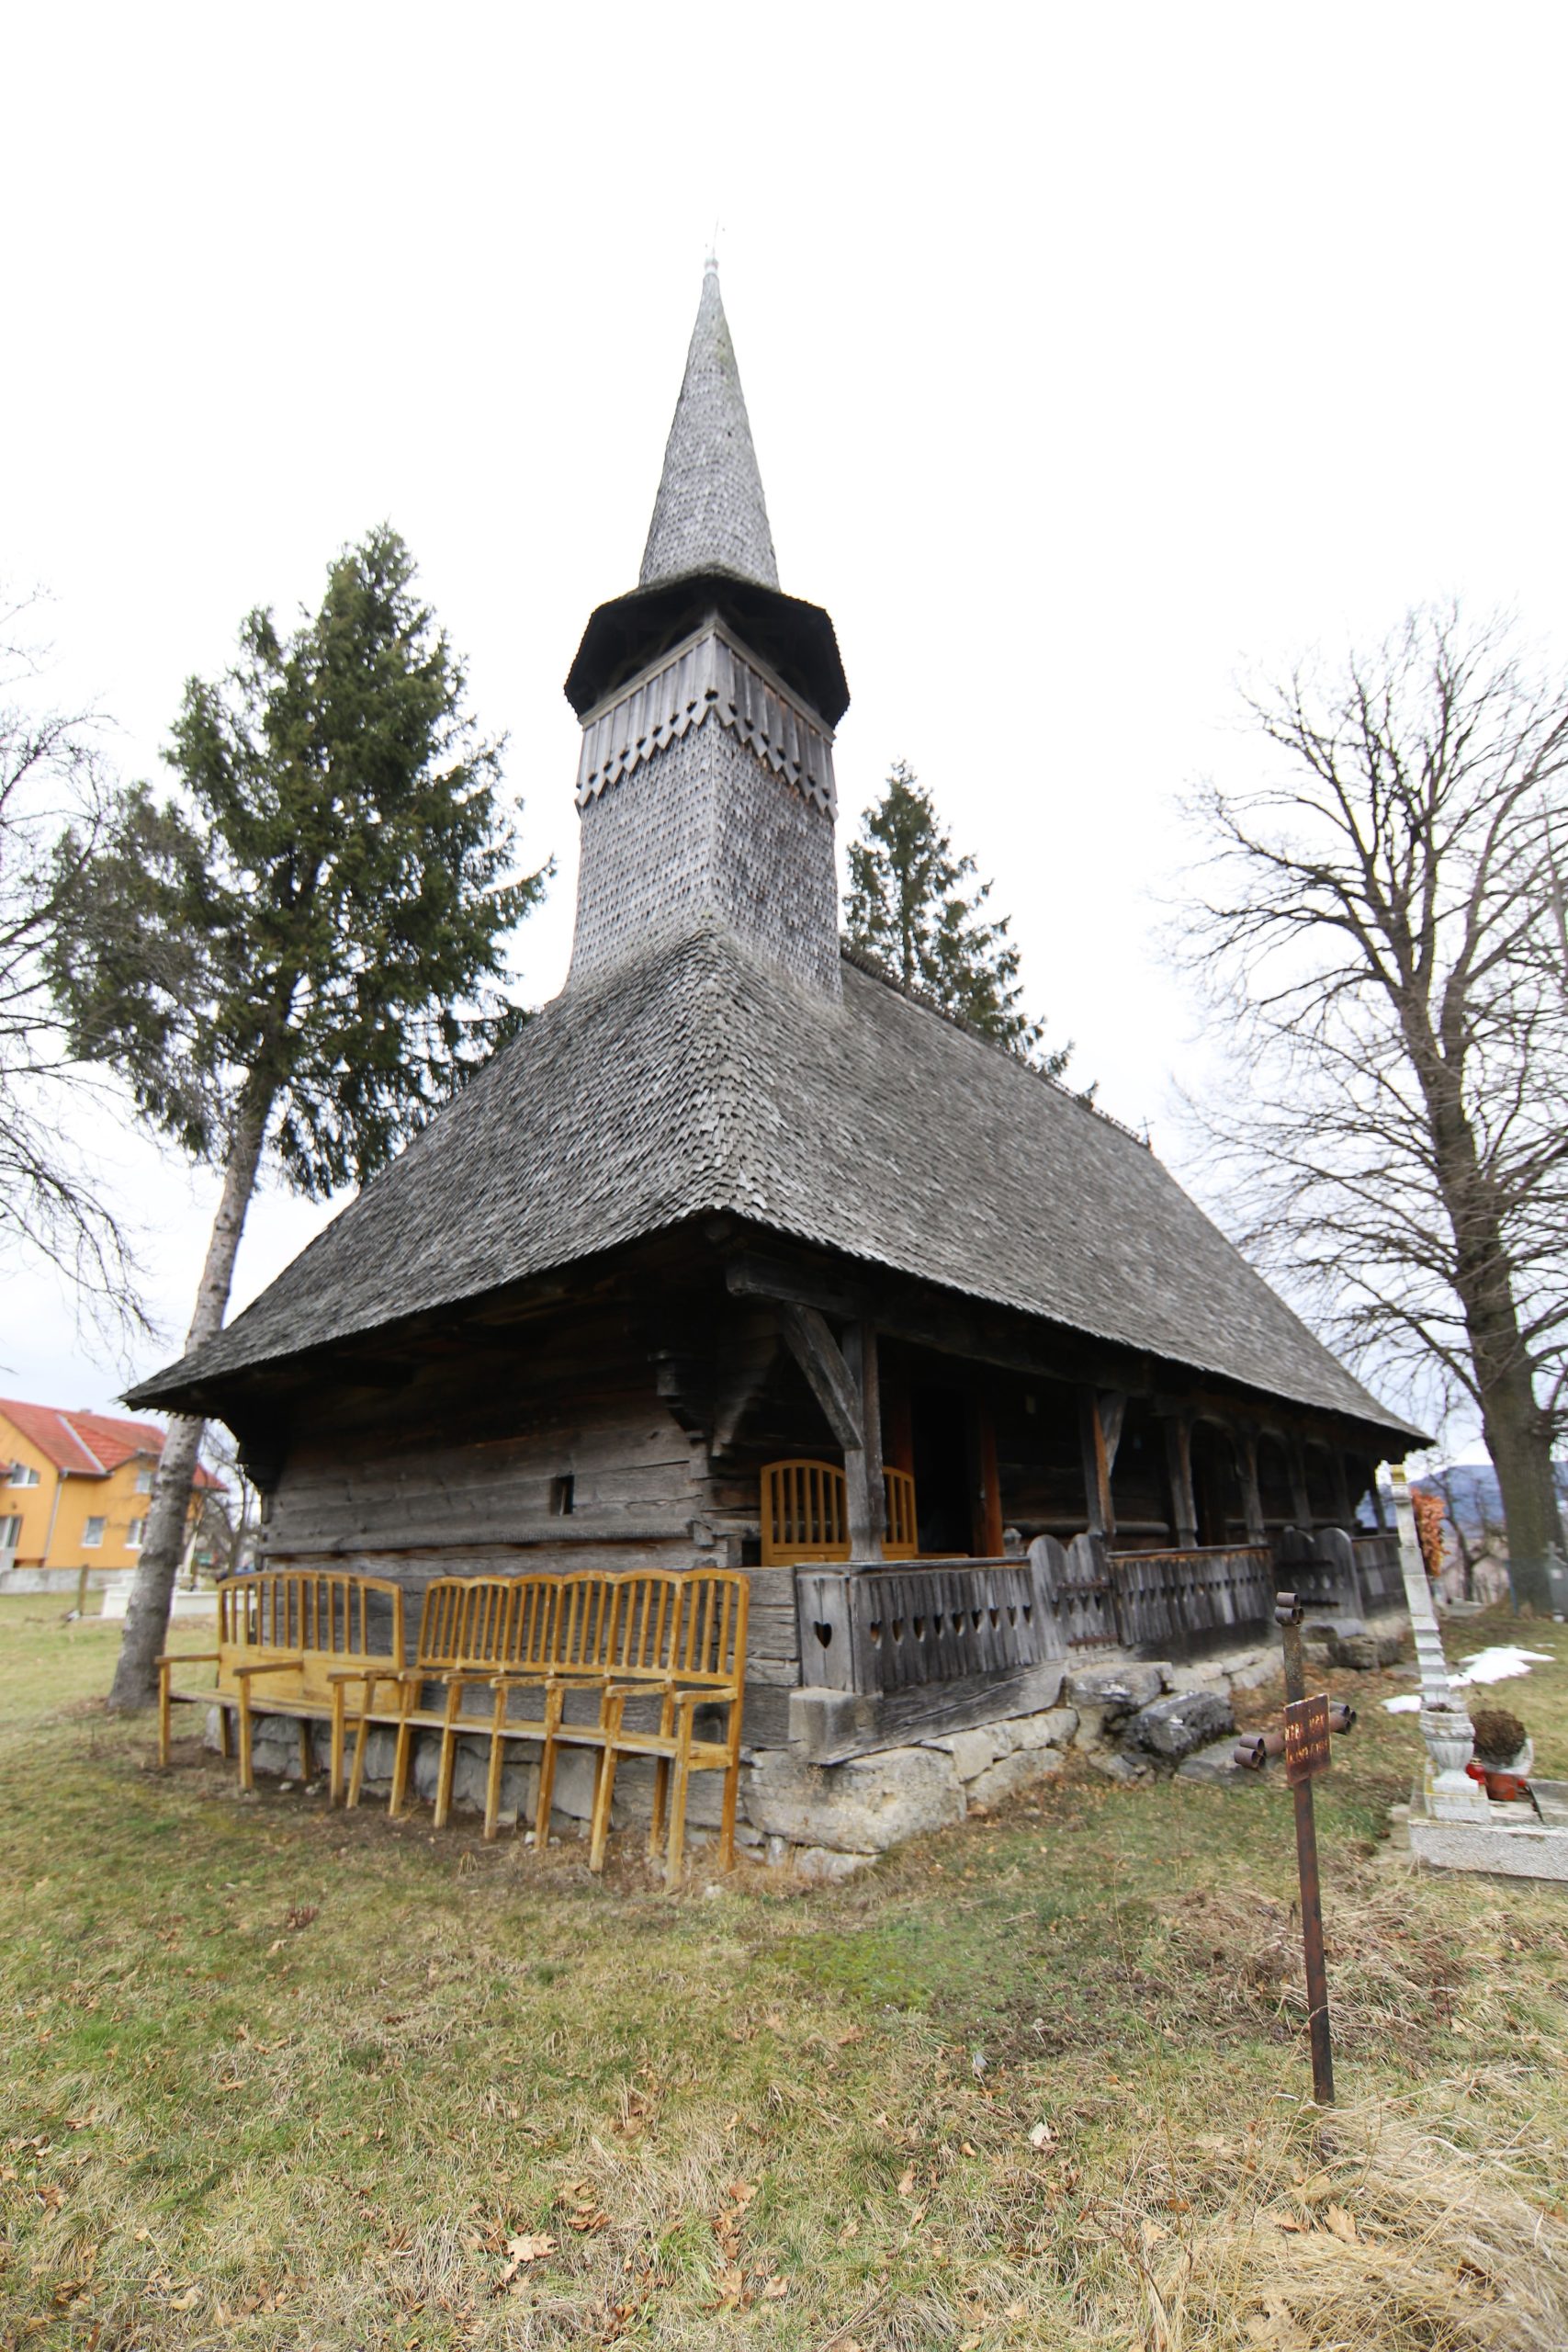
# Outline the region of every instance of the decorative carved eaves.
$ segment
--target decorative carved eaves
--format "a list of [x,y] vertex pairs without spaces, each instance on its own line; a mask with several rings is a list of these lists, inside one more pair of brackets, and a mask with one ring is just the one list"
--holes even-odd
[[585,720],[576,798],[580,809],[695,728],[712,720],[732,732],[761,761],[832,819],[837,815],[831,731],[800,705],[755,656],[744,651],[716,621],[710,622]]

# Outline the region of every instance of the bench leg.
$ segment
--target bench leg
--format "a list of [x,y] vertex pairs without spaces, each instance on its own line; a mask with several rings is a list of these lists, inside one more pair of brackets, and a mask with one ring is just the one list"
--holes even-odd
[[312,1777],[313,1751],[310,1720],[302,1716],[298,1719],[300,1761],[300,1777],[302,1783],[308,1784]]
[[[400,1817],[404,1808],[412,1741],[412,1727],[408,1719],[411,1705],[417,1702],[417,1690],[411,1698],[406,1690],[396,1738],[393,1772],[388,1815],[391,1818]],[[356,1784],[360,1758],[356,1756]]]
[[249,1703],[248,1687],[242,1679],[238,1705],[239,1755],[239,1783],[242,1792],[254,1793],[254,1787],[253,1760],[252,1719]]
[[218,1706],[219,1723],[219,1742],[220,1758],[226,1761],[231,1759],[233,1750],[232,1726],[229,1706],[220,1702]]
[[543,1851],[548,1843],[557,1755],[556,1733],[561,1720],[564,1704],[564,1690],[547,1686],[545,1697],[544,1725],[535,1834],[536,1851]]
[[597,1872],[603,1870],[611,1818],[618,1758],[617,1745],[624,1716],[624,1702],[617,1697],[605,1697],[602,1720],[604,1738],[603,1752],[594,1795],[591,1827],[590,1869]]
[[434,1826],[438,1829],[446,1827],[449,1816],[456,1757],[456,1720],[460,1706],[462,1689],[460,1681],[448,1685],[445,1722],[442,1731],[434,1810]]
[[670,1826],[667,1846],[666,1887],[671,1890],[680,1884],[682,1872],[685,1820],[690,1772],[690,1746],[693,1725],[692,1710],[682,1708],[672,1779]]
[[345,1802],[345,1809],[356,1809],[360,1800],[369,1728],[369,1717],[373,1708],[378,1686],[378,1677],[368,1677],[363,1687],[362,1709],[356,1724],[355,1754]]
[[721,1809],[720,1867],[727,1871],[734,1868],[736,1823],[738,1808],[741,1717],[740,1704],[738,1699],[730,1704],[728,1761],[725,1770]]
[[487,1775],[483,1836],[486,1841],[493,1841],[497,1832],[502,1781],[504,1758],[504,1731],[509,1692],[502,1687],[496,1690],[491,1734],[491,1744]]
[[334,1809],[342,1804],[345,1725],[345,1685],[335,1682],[333,1686],[333,1704],[330,1740],[329,1780],[329,1805]]

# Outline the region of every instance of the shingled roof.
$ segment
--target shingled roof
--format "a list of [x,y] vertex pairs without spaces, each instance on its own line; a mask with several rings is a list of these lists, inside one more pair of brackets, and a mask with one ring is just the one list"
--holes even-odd
[[567,1265],[707,1212],[728,1212],[781,1234],[1292,1399],[1394,1430],[1400,1427],[1267,1286],[1141,1142],[1034,1071],[846,959],[840,1005],[797,986],[716,923],[709,922],[558,997],[214,1342],[140,1387],[133,1401],[178,1405],[189,1388]]
[[663,469],[641,567],[639,585],[644,588],[691,573],[724,573],[777,590],[779,582],[772,535],[734,348],[722,303],[716,262],[709,258],[689,349],[684,376],[667,444]]

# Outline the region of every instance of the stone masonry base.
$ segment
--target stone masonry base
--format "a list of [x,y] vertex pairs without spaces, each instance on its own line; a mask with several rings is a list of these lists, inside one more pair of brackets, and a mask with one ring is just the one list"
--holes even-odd
[[[1182,1731],[1180,1697],[1192,1697],[1193,1746],[1229,1714],[1230,1692],[1259,1686],[1279,1671],[1278,1648],[1263,1646],[1213,1657],[1192,1666],[1121,1659],[1060,1668],[1052,1704],[959,1732],[877,1750],[829,1765],[808,1762],[792,1746],[751,1751],[742,1768],[737,1843],[753,1855],[818,1879],[843,1878],[903,1840],[956,1823],[1061,1771],[1073,1750],[1114,1779],[1137,1780],[1186,1750],[1168,1742]],[[566,1749],[558,1755],[551,1835],[585,1834],[592,1798],[593,1763],[588,1751]],[[297,1725],[285,1718],[264,1718],[254,1726],[254,1770],[288,1780],[299,1776],[300,1747]],[[508,1826],[534,1821],[537,1789],[537,1754],[520,1742],[502,1779],[502,1816]],[[652,1766],[637,1760],[617,1774],[614,1818],[616,1828],[632,1830],[650,1818]],[[488,1747],[481,1740],[459,1740],[454,1783],[456,1807],[482,1810]],[[687,1829],[694,1848],[711,1837],[718,1825],[721,1775],[706,1771],[691,1781]],[[389,1785],[393,1735],[382,1729],[369,1735],[364,1783],[367,1793],[384,1794]],[[412,1780],[421,1799],[434,1797],[438,1740],[427,1732],[416,1739]],[[313,1731],[314,1770],[326,1769],[326,1730]],[[1150,1725],[1146,1758],[1129,1736],[1140,1723]],[[217,1745],[216,1712],[209,1717],[208,1745]]]

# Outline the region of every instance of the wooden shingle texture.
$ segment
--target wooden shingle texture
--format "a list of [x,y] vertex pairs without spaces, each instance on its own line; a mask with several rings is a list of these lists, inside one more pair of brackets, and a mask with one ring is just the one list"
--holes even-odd
[[1393,1429],[1398,1426],[1254,1272],[1141,1142],[1027,1067],[845,959],[840,1001],[800,985],[711,919],[564,991],[214,1342],[141,1386],[135,1401],[176,1404],[186,1385],[268,1363],[577,1261],[705,1213],[730,1213],[774,1232],[1300,1402]]

